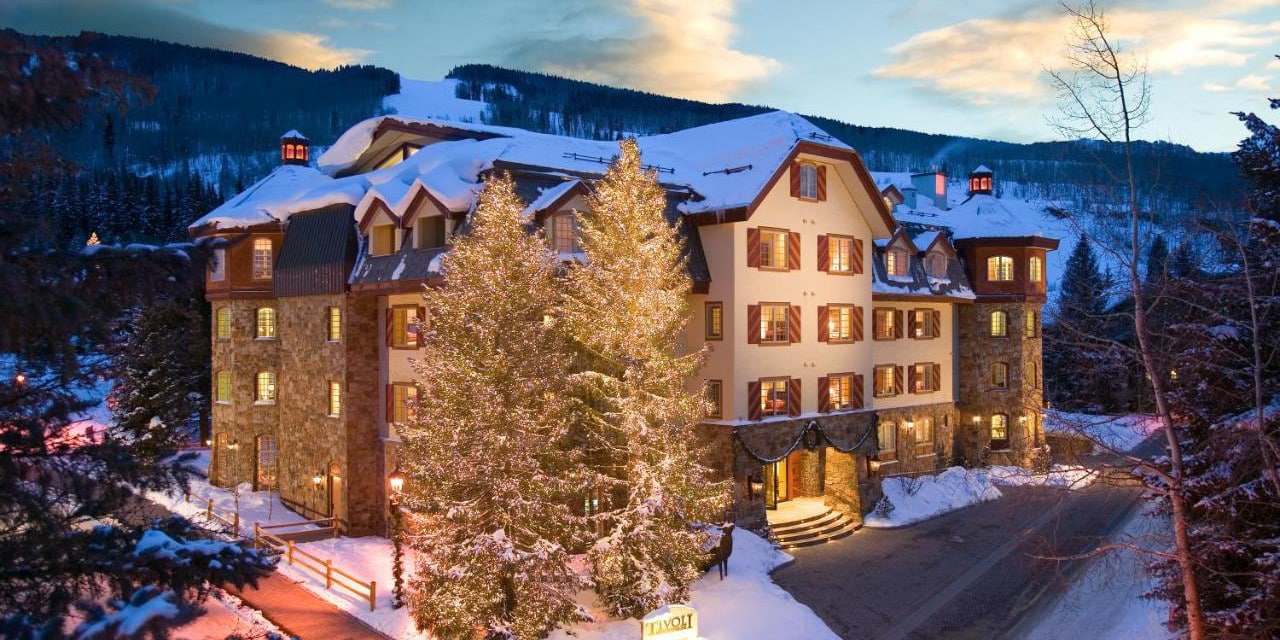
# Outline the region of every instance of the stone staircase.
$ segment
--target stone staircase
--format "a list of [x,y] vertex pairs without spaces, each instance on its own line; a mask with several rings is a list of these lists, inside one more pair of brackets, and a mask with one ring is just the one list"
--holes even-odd
[[794,520],[770,523],[771,533],[782,549],[787,549],[817,545],[846,537],[860,527],[843,512],[827,507],[821,513]]

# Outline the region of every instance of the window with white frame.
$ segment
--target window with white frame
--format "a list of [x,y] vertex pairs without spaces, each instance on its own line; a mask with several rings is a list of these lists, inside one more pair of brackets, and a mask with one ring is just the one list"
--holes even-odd
[[1008,335],[1008,312],[1001,310],[995,310],[990,315],[989,335],[993,337],[1004,337]]
[[277,326],[276,309],[269,307],[258,308],[256,315],[256,332],[255,337],[258,339],[275,339],[277,335]]
[[771,379],[762,379],[760,383],[761,395],[759,401],[761,405],[761,415],[766,416],[787,415],[789,411],[788,398],[788,388],[789,378],[773,378]]
[[255,402],[265,404],[271,404],[275,403],[277,396],[277,381],[276,374],[271,371],[262,371],[257,373],[256,379]]
[[789,329],[790,306],[786,304],[760,304],[760,344],[786,344],[790,342]]
[[829,305],[827,309],[828,319],[828,342],[844,342],[853,340],[854,305]]
[[987,259],[987,281],[996,282],[1012,281],[1014,277],[1013,258],[1008,256],[992,256]]
[[270,279],[272,276],[273,258],[273,249],[272,240],[268,238],[255,238],[253,248],[253,279]]
[[854,380],[852,374],[842,374],[828,377],[828,395],[829,409],[833,411],[852,408],[853,386]]
[[908,275],[908,256],[905,250],[894,248],[890,248],[885,253],[885,257],[886,271],[889,276],[901,277]]

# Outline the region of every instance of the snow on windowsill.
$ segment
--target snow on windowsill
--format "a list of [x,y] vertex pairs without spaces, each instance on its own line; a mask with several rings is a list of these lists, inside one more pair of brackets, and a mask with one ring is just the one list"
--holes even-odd
[[254,403],[255,406],[263,406],[274,405],[277,403],[272,400],[256,400]]

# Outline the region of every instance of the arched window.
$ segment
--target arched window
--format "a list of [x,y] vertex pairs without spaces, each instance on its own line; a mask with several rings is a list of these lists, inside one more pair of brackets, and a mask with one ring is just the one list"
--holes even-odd
[[1043,280],[1044,274],[1042,258],[1035,256],[1029,257],[1028,266],[1028,277],[1031,282],[1039,283]]
[[256,462],[255,491],[269,491],[278,487],[277,480],[277,468],[278,452],[276,439],[272,436],[265,435],[256,437]]
[[216,338],[219,340],[227,340],[231,338],[232,329],[231,318],[231,309],[227,306],[217,308],[215,323],[216,323]]
[[1008,416],[1005,414],[999,413],[992,415],[990,424],[991,450],[1004,450],[1009,448]]
[[273,254],[273,248],[271,238],[255,238],[253,248],[253,277],[256,279],[268,279],[272,277]]
[[255,400],[259,403],[274,404],[277,397],[277,383],[276,374],[271,371],[262,371],[257,373],[256,380],[256,389]]
[[216,377],[215,398],[215,402],[223,404],[230,404],[232,396],[232,383],[231,372],[223,370],[217,372]]
[[1002,362],[992,363],[990,370],[990,383],[993,388],[1000,389],[1004,389],[1008,388],[1009,378],[1009,372],[1008,365]]
[[991,312],[990,319],[990,323],[989,332],[992,337],[1003,337],[1007,336],[1008,328],[1008,315],[1007,311],[998,310]]
[[926,266],[928,275],[937,278],[942,278],[947,276],[947,259],[941,252],[933,251],[926,256]]
[[992,256],[987,259],[987,281],[996,282],[1012,281],[1014,278],[1013,261],[1012,257],[1006,256]]
[[277,326],[275,309],[270,307],[264,307],[257,310],[256,334],[256,339],[275,339]]
[[818,170],[816,166],[811,164],[800,164],[800,182],[799,197],[807,199],[818,199]]

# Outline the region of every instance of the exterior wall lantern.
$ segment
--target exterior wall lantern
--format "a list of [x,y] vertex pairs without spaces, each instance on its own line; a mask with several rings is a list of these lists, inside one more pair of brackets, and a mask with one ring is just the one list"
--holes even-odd
[[974,425],[977,425],[981,423],[981,416],[977,415],[972,416],[972,421]]
[[231,451],[235,451],[239,449],[240,445],[238,440],[231,440],[226,446],[227,449]]
[[318,472],[312,477],[313,486],[318,490],[323,483],[323,475]]

